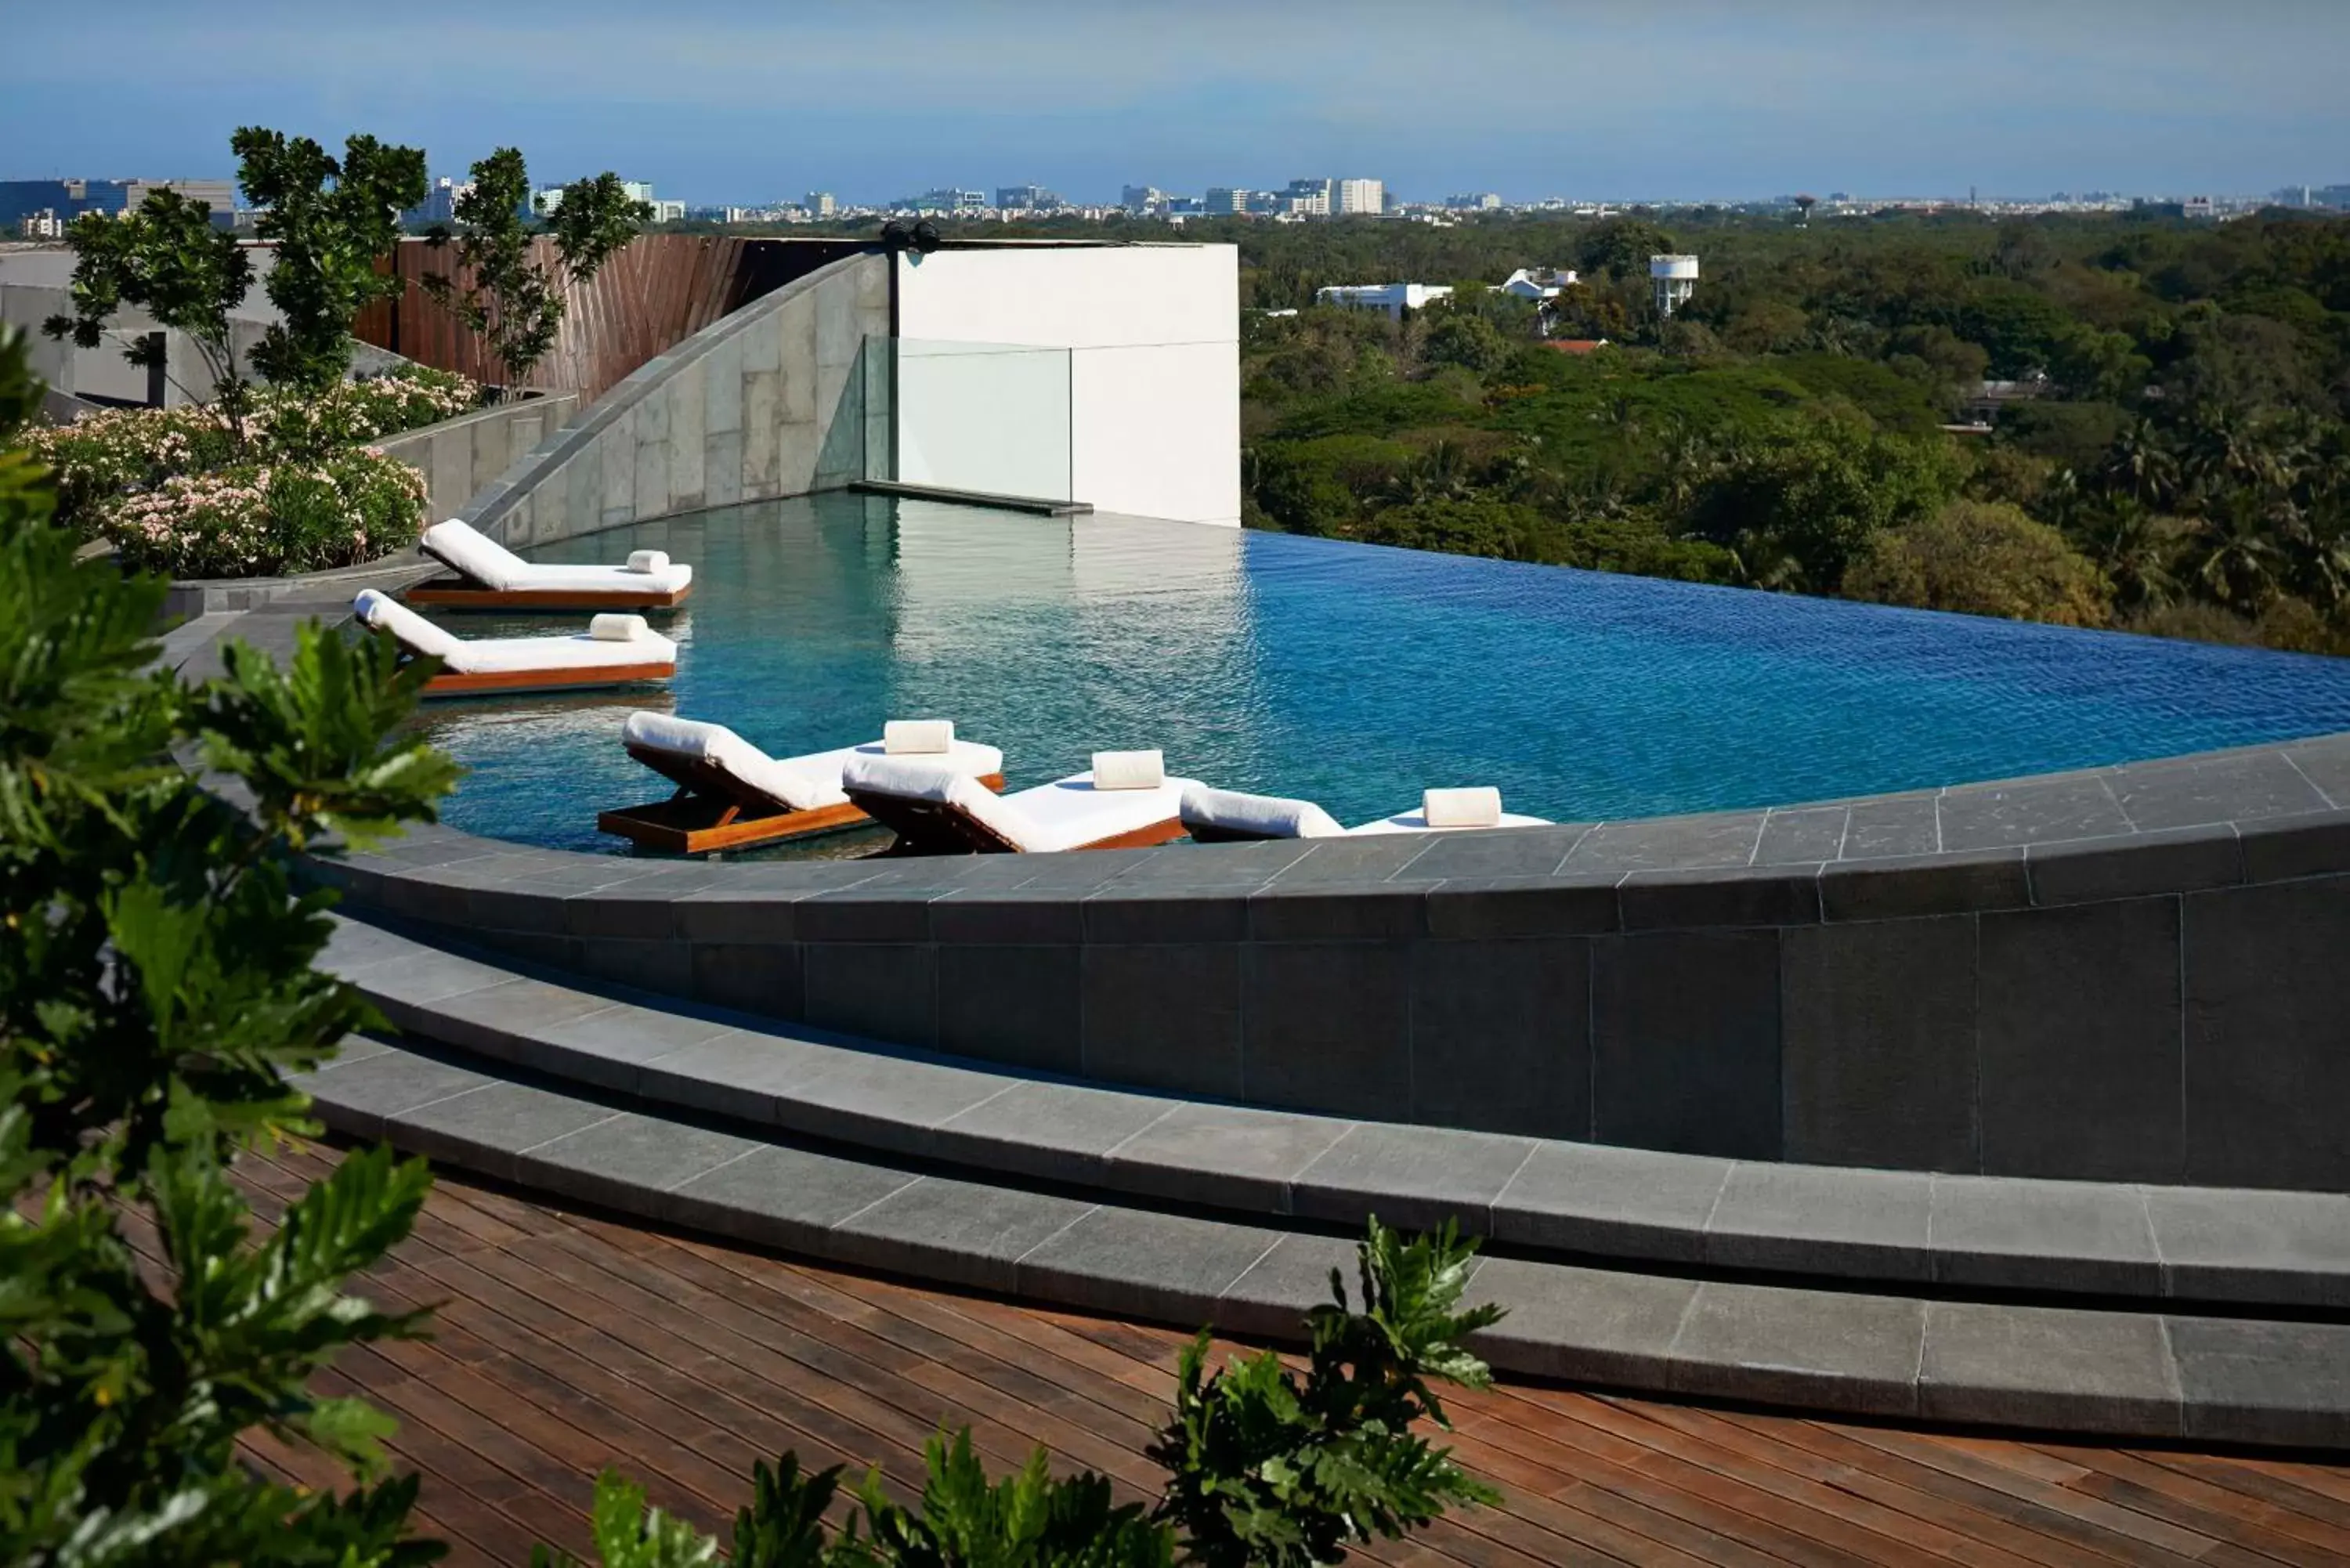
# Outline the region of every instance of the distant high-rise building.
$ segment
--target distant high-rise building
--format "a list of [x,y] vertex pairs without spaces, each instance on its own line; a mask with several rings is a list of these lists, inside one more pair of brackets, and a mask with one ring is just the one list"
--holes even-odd
[[1445,204],[1449,209],[1462,211],[1489,211],[1501,209],[1503,202],[1501,196],[1493,192],[1454,193],[1447,198]]
[[1249,212],[1254,192],[1245,188],[1216,187],[1207,190],[1203,202],[1203,209],[1207,213],[1218,215],[1243,214]]
[[988,209],[987,192],[951,187],[932,188],[920,195],[902,198],[892,205],[922,213],[954,214],[980,213]]
[[455,220],[455,205],[458,200],[473,192],[472,182],[459,183],[447,177],[441,177],[433,183],[423,204],[404,211],[400,215],[401,223],[410,226],[452,223]]
[[654,199],[646,202],[650,210],[647,222],[656,224],[683,222],[687,214],[686,203],[681,200]]
[[1699,275],[1699,258],[1692,254],[1657,254],[1650,257],[1650,271],[1655,305],[1659,317],[1669,317],[1693,294]]
[[1342,215],[1381,214],[1386,211],[1386,198],[1383,181],[1372,179],[1348,179],[1336,182],[1333,211]]
[[831,219],[837,215],[837,202],[834,193],[827,192],[812,192],[806,194],[805,204],[807,211],[812,217],[818,219]]
[[87,213],[120,213],[128,205],[130,182],[75,179],[0,182],[0,232],[16,232],[26,218],[46,213],[65,225]]
[[1166,193],[1158,188],[1145,185],[1128,185],[1123,188],[1120,203],[1129,213],[1141,215],[1162,210],[1166,207],[1168,200]]
[[1056,211],[1066,204],[1059,195],[1039,185],[1028,184],[998,189],[995,193],[995,205],[999,211],[1040,212]]
[[1328,179],[1300,179],[1291,181],[1283,193],[1283,211],[1295,216],[1329,216],[1336,209],[1336,182]]

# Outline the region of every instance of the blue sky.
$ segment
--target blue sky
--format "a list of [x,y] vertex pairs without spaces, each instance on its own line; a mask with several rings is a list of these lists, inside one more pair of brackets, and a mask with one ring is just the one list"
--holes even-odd
[[931,0],[926,4],[714,0],[106,0],[75,6],[0,0],[0,44],[12,67],[0,102],[0,177],[226,174],[230,130],[253,121],[335,140],[355,128],[426,148],[437,175],[510,142],[550,182],[611,168],[690,202],[761,202],[821,188],[871,201],[943,184],[985,187],[1036,180],[1075,199],[1112,199],[1122,183],[1276,185],[1301,175],[1375,175],[1408,199],[1489,188],[1516,198],[1735,198],[1792,192],[2043,194],[2060,189],[2179,194],[2350,181],[2350,0],[1454,0],[1453,5],[1206,0]]

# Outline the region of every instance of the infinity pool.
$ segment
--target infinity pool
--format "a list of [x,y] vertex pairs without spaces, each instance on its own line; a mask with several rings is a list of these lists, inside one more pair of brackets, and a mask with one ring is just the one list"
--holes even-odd
[[[625,756],[618,734],[629,710],[648,705],[723,723],[779,757],[867,741],[891,717],[951,717],[962,735],[1002,746],[1011,788],[1082,770],[1095,749],[1162,746],[1170,771],[1232,787],[1314,798],[1348,823],[1409,807],[1427,785],[1496,784],[1510,809],[1569,822],[1837,797],[2030,774],[2350,730],[2350,661],[1938,615],[1274,535],[1126,519],[1053,519],[837,493],[649,523],[531,553],[546,558],[618,560],[635,548],[663,548],[698,571],[690,607],[666,619],[681,645],[678,676],[665,691],[436,702],[423,728],[473,770],[446,812],[453,826],[489,836],[581,850],[624,851],[593,827],[598,809],[662,798],[669,786]],[[456,615],[445,622],[467,637],[547,629],[550,621]]]

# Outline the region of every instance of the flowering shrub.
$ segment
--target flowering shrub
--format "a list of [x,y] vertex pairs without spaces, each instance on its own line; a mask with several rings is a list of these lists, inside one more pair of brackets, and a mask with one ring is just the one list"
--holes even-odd
[[255,392],[245,422],[243,453],[226,417],[212,406],[105,410],[62,427],[31,431],[26,439],[36,459],[57,472],[59,488],[58,522],[114,541],[127,562],[182,576],[255,576],[358,563],[413,541],[422,502],[421,476],[363,444],[471,411],[480,405],[480,387],[464,377],[412,366],[382,377],[342,383],[319,395],[266,387]]
[[115,498],[99,510],[99,526],[114,540],[125,565],[180,577],[226,577],[278,575],[359,564],[415,541],[424,518],[425,483],[420,472],[373,447],[347,449],[313,462],[238,464],[199,474],[173,475],[151,489]]

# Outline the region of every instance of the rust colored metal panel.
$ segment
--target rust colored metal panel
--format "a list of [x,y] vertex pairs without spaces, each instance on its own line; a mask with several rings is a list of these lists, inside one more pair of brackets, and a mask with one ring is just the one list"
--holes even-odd
[[[567,289],[567,311],[554,346],[521,384],[554,390],[575,390],[590,402],[648,361],[742,306],[827,263],[872,247],[856,241],[767,239],[724,235],[649,234],[639,236],[614,255],[592,281]],[[354,325],[356,337],[421,363],[492,382],[504,379],[481,337],[427,296],[421,281],[428,275],[455,271],[453,253],[411,239],[379,267],[397,273],[408,286],[398,297],[369,306]],[[543,237],[532,241],[532,259],[551,272],[557,269],[553,242]]]

